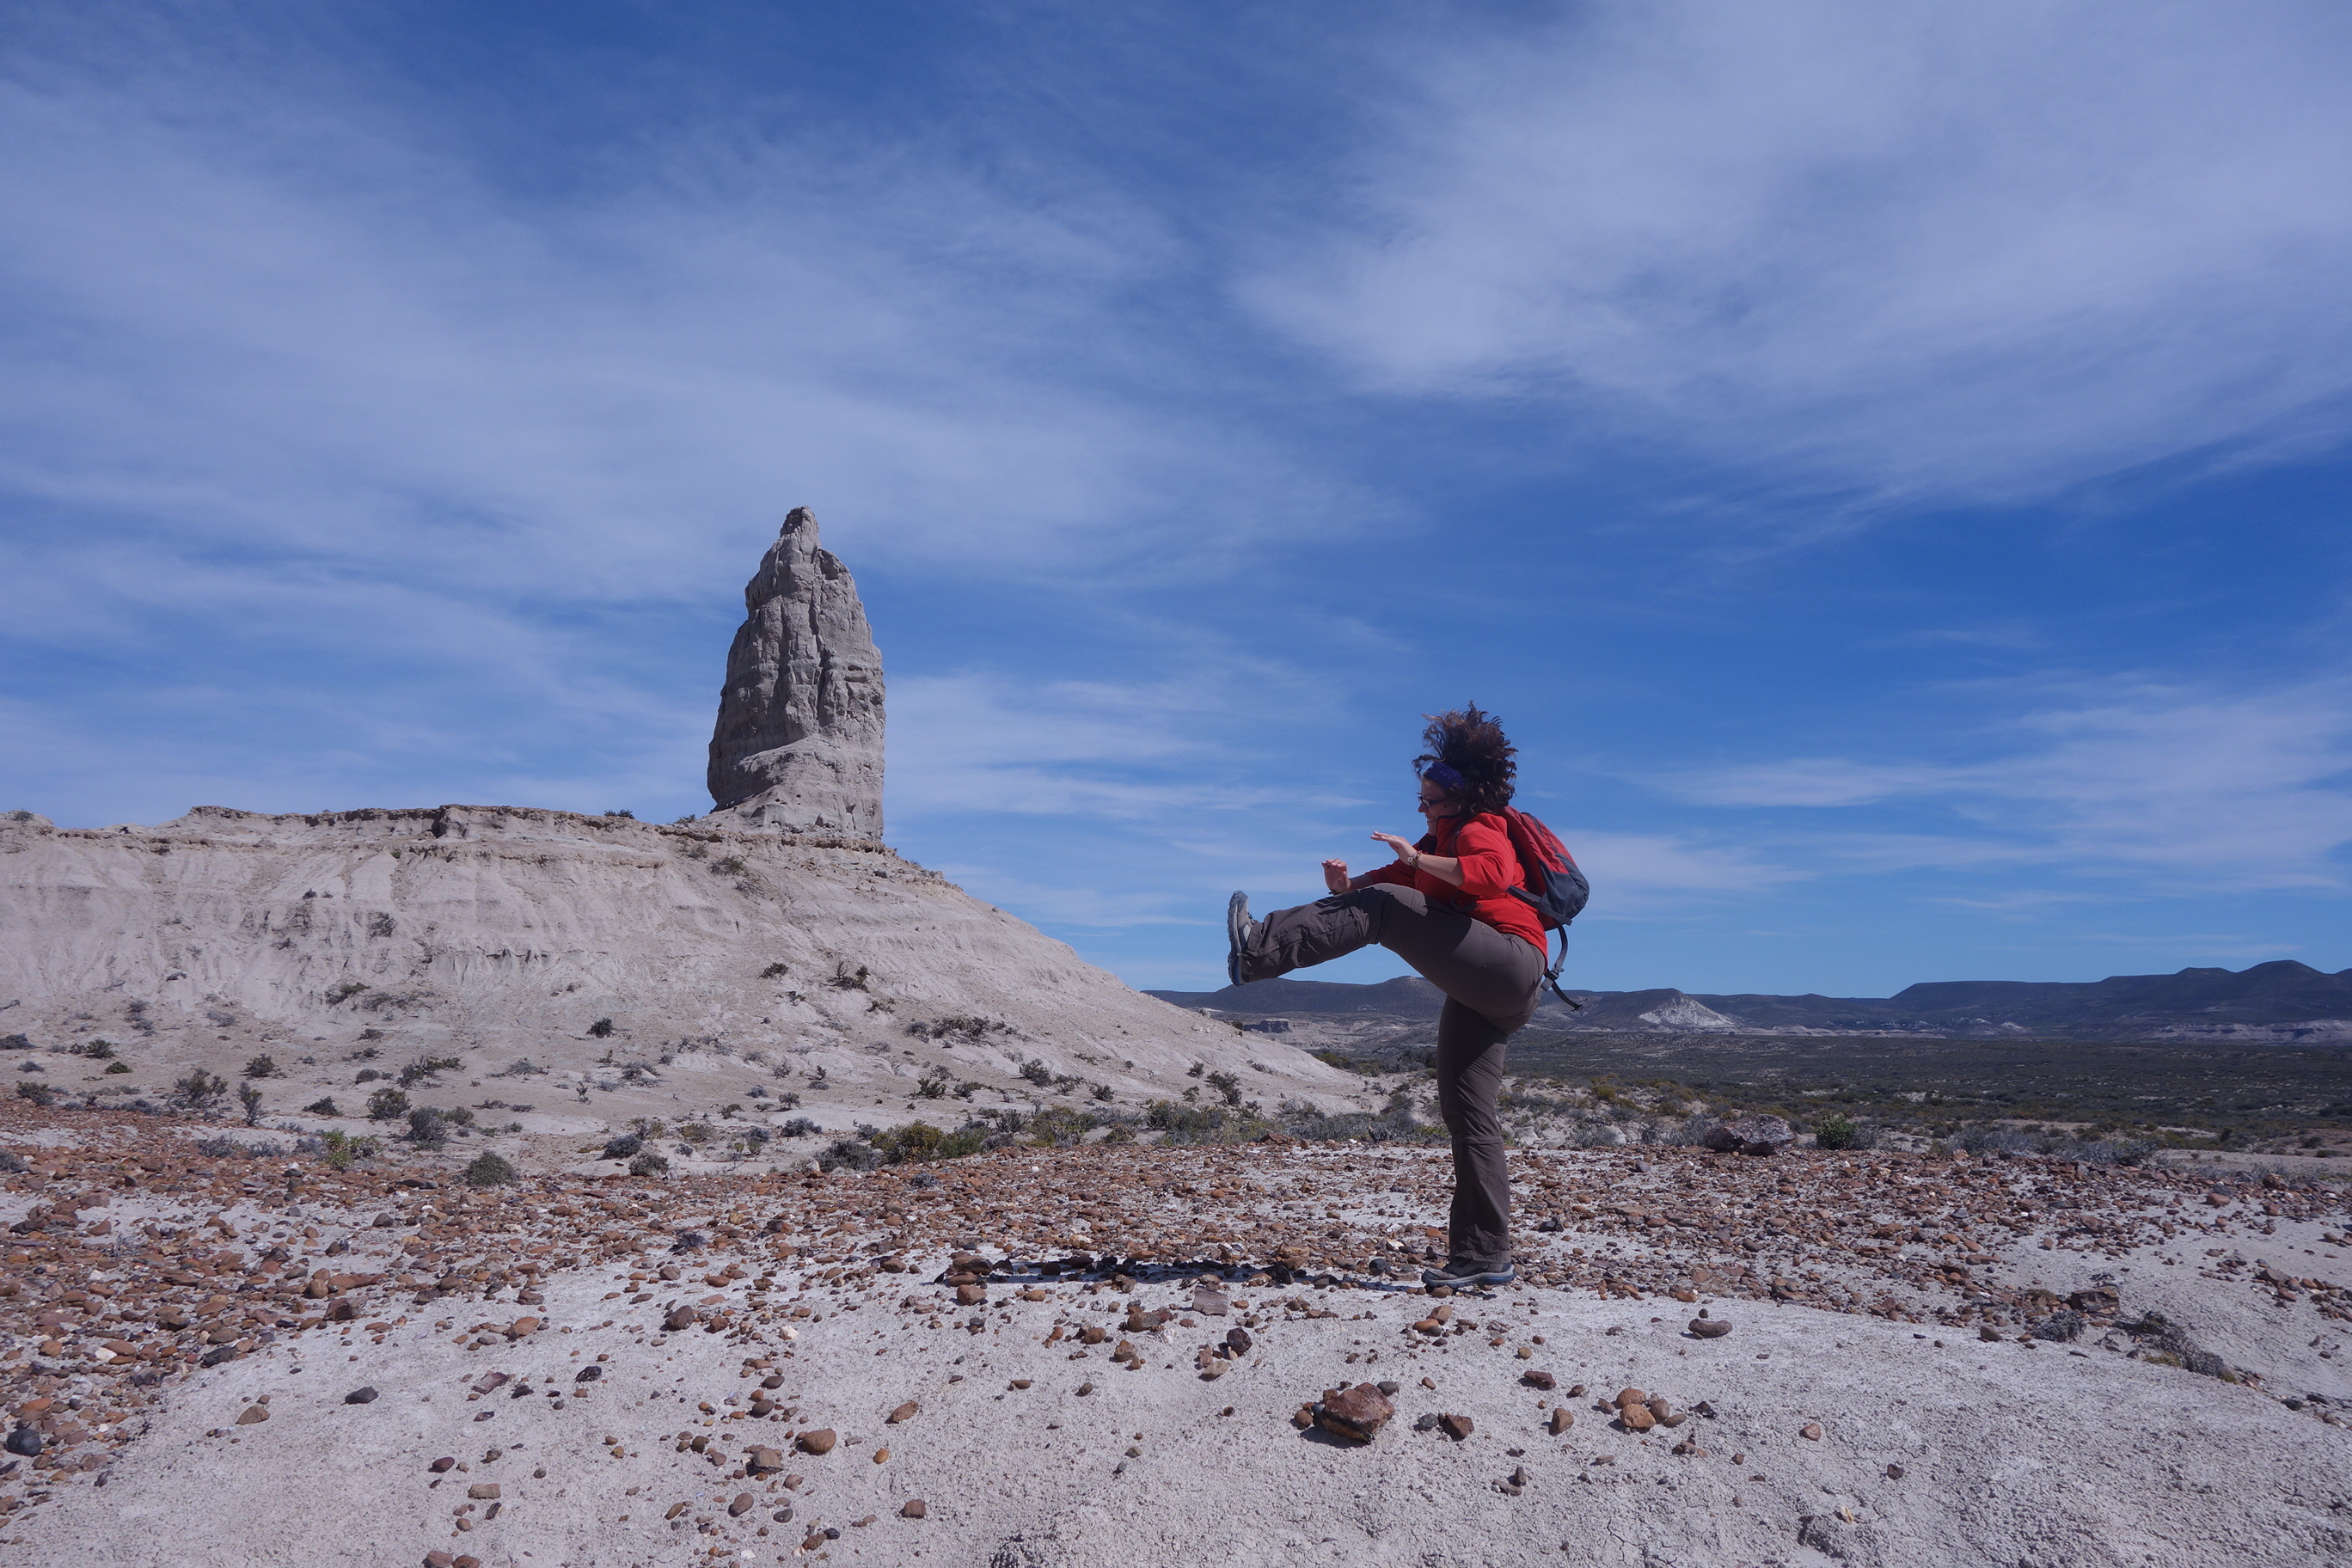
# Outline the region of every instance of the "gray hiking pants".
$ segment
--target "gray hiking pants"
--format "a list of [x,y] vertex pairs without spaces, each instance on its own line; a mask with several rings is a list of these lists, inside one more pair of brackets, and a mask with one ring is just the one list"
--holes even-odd
[[1445,905],[1433,905],[1417,889],[1385,883],[1267,914],[1256,939],[1241,955],[1244,982],[1269,979],[1378,943],[1395,953],[1447,995],[1439,1020],[1436,1068],[1441,1114],[1452,1139],[1456,1184],[1449,1220],[1451,1260],[1495,1268],[1509,1265],[1507,1171],[1496,1106],[1507,1037],[1530,1020],[1545,961],[1532,945]]

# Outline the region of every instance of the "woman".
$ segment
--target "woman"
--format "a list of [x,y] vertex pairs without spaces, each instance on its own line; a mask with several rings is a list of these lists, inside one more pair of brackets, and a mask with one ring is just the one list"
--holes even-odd
[[1512,798],[1516,753],[1496,720],[1474,705],[1433,718],[1423,736],[1429,751],[1414,760],[1428,830],[1416,843],[1385,832],[1370,835],[1394,852],[1394,862],[1353,878],[1341,859],[1322,863],[1330,897],[1254,921],[1241,891],[1228,904],[1229,977],[1235,985],[1267,979],[1377,943],[1394,952],[1447,995],[1439,1020],[1436,1067],[1441,1114],[1452,1138],[1455,1177],[1446,1266],[1423,1273],[1424,1284],[1456,1286],[1508,1284],[1516,1277],[1509,1252],[1507,1173],[1496,1105],[1507,1038],[1531,1018],[1546,959],[1546,937],[1533,907],[1510,894],[1525,881],[1500,810]]

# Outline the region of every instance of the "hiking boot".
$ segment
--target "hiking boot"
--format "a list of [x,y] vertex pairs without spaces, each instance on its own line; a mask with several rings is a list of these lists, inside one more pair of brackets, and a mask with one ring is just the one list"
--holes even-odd
[[1229,947],[1227,969],[1229,983],[1237,987],[1244,983],[1242,976],[1242,960],[1244,950],[1254,944],[1263,931],[1263,922],[1251,918],[1248,910],[1246,892],[1237,890],[1230,898],[1227,915]]
[[1516,1279],[1516,1268],[1507,1262],[1493,1268],[1456,1260],[1448,1262],[1443,1268],[1424,1269],[1421,1277],[1423,1285],[1432,1287],[1444,1286],[1458,1289],[1473,1287],[1509,1285]]

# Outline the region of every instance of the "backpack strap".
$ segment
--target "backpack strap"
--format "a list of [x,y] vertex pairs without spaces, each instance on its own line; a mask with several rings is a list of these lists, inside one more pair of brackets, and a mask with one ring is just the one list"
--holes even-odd
[[1559,959],[1550,963],[1544,973],[1543,980],[1564,1005],[1571,1010],[1582,1010],[1583,1003],[1570,996],[1560,987],[1559,977],[1568,955],[1568,929],[1564,926],[1559,929],[1560,951]]

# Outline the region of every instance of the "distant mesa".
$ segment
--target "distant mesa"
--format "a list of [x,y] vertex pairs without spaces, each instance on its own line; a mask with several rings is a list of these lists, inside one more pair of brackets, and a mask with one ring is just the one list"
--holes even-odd
[[709,753],[708,785],[718,812],[732,826],[879,840],[883,830],[885,689],[881,660],[851,574],[836,556],[819,546],[817,521],[809,508],[794,508],[745,588],[746,618],[733,638]]
[[[1549,1000],[1538,1015],[1538,1028],[1575,1032],[1907,1035],[1968,1038],[2032,1036],[2083,1039],[2204,1040],[2256,1044],[2352,1044],[2352,968],[2332,973],[2284,959],[2238,971],[2197,966],[2168,975],[2112,976],[2095,983],[1942,982],[1916,984],[1889,998],[1840,998],[1817,995],[1687,994],[1675,989],[1576,993],[1586,1006],[1574,1014]],[[1424,981],[1402,977],[1376,984],[1276,981],[1204,993],[1154,991],[1160,999],[1223,1017],[1359,1016],[1405,1023],[1434,1019],[1441,999]]]

